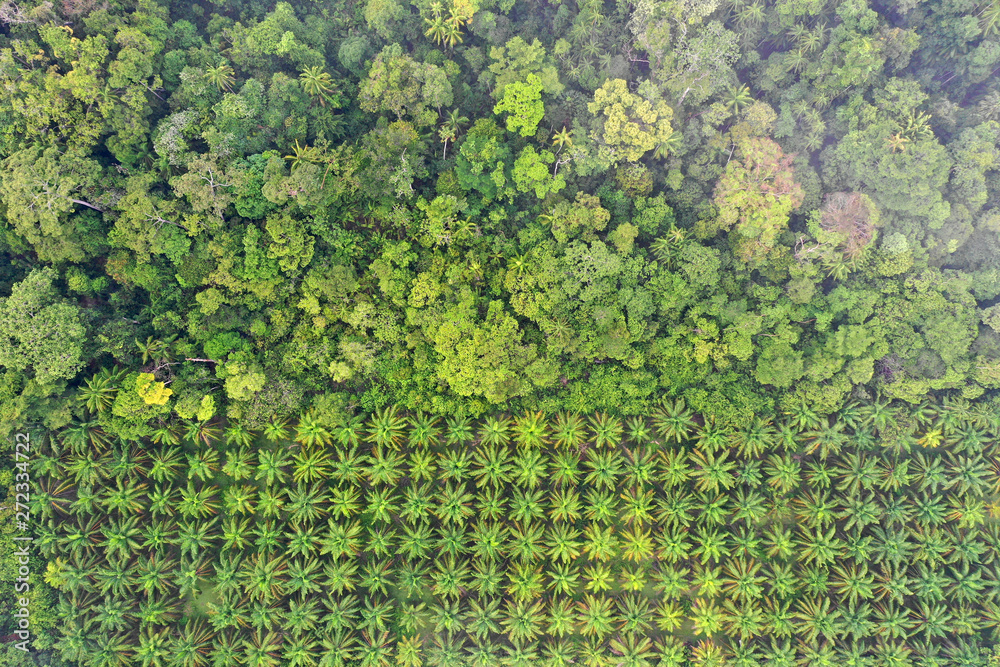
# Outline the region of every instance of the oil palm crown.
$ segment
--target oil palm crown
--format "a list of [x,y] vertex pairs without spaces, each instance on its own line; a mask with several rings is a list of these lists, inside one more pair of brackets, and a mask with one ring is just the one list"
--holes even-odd
[[624,464],[624,482],[626,486],[639,487],[644,487],[655,482],[658,475],[658,462],[656,454],[648,448],[642,447],[632,447],[625,449]]
[[594,434],[594,445],[599,448],[608,446],[613,447],[620,444],[623,432],[623,426],[620,420],[614,416],[610,416],[605,413],[596,413],[588,419],[589,423]]
[[480,442],[485,445],[493,445],[502,446],[507,444],[510,439],[510,428],[512,420],[508,417],[504,416],[489,416],[483,420],[480,427],[479,434]]
[[627,419],[626,424],[626,431],[630,440],[635,444],[642,445],[653,443],[654,432],[643,416],[635,416]]
[[511,467],[509,451],[506,447],[488,446],[481,446],[476,452],[474,459],[476,470],[474,474],[477,484],[480,489],[487,486],[504,489],[511,478]]
[[184,435],[185,440],[196,444],[201,443],[207,446],[211,446],[218,438],[220,433],[220,429],[208,421],[190,421],[187,426]]
[[557,447],[565,449],[578,448],[586,441],[587,434],[586,421],[579,415],[574,413],[562,412],[555,417],[552,433],[552,440]]
[[617,486],[623,469],[620,452],[613,450],[601,450],[593,449],[588,452],[586,466],[590,471],[584,479],[585,484],[599,489],[614,490]]
[[399,414],[397,406],[389,405],[372,415],[368,423],[368,433],[367,440],[379,446],[394,449],[398,449],[403,437],[407,421],[403,415]]
[[439,427],[437,426],[439,419],[432,415],[427,415],[420,411],[411,416],[409,420],[410,424],[409,443],[414,446],[420,448],[426,447],[437,442],[440,431]]
[[692,411],[687,407],[685,402],[682,398],[677,400],[664,399],[658,408],[653,412],[652,419],[653,426],[657,433],[665,440],[679,443],[687,439],[692,430],[698,426]]
[[263,434],[271,443],[278,443],[286,440],[289,436],[289,431],[287,421],[276,417],[274,417],[265,424],[263,428]]
[[692,472],[696,486],[701,491],[712,491],[727,490],[733,486],[735,479],[731,471],[735,467],[735,463],[727,460],[728,452],[724,452],[718,456],[709,452],[696,451],[692,454],[691,459],[695,466]]
[[118,388],[118,384],[124,375],[124,370],[117,367],[112,370],[107,368],[96,374],[91,378],[87,380],[85,386],[79,389],[77,398],[90,413],[101,413],[108,409],[114,401]]
[[235,481],[240,481],[250,479],[253,475],[255,464],[255,453],[248,447],[239,447],[241,448],[229,450],[226,454],[226,461],[222,468],[222,473],[228,477]]
[[540,412],[527,412],[516,421],[514,427],[515,438],[519,446],[529,448],[536,448],[540,447],[547,442],[549,431],[549,427],[546,421],[544,413]]
[[462,445],[472,439],[473,435],[471,417],[455,415],[446,418],[446,443],[450,445]]

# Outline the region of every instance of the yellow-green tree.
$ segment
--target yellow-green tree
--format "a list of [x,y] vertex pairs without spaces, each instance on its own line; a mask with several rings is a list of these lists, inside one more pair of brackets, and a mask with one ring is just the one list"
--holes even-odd
[[674,111],[654,93],[651,87],[644,88],[647,95],[634,94],[628,90],[627,81],[620,79],[612,79],[605,82],[594,94],[594,101],[588,104],[588,110],[600,119],[594,139],[608,148],[612,153],[614,162],[638,160],[646,153],[669,139],[673,131],[671,123]]
[[167,388],[164,382],[159,382],[155,380],[155,376],[151,373],[140,373],[137,378],[136,383],[137,392],[146,404],[153,405],[165,405],[173,393],[171,389]]

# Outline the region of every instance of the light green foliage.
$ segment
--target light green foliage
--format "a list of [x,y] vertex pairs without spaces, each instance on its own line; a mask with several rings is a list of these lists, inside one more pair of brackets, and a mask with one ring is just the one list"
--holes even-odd
[[14,285],[9,297],[0,299],[0,365],[19,371],[31,370],[37,383],[45,385],[55,381],[74,377],[83,365],[84,357],[85,330],[79,308],[61,299],[53,283],[57,273],[51,268],[33,270],[24,280]]
[[545,93],[558,96],[566,87],[560,81],[558,71],[550,57],[546,53],[546,49],[538,39],[534,39],[530,44],[518,35],[508,41],[505,46],[495,46],[490,48],[489,55],[493,61],[489,66],[489,71],[495,78],[493,93],[494,98],[501,98],[507,85],[517,82],[527,80],[529,74],[537,75]]
[[140,393],[141,388],[150,388],[142,382],[140,376],[145,374],[135,373],[130,373],[123,380],[111,409],[112,415],[134,433],[144,434],[148,432],[147,422],[161,415],[170,414],[171,407],[166,405],[167,401],[161,403],[144,400],[147,394]]
[[532,145],[524,148],[515,160],[513,168],[513,179],[519,193],[533,191],[539,199],[543,199],[550,193],[557,193],[566,186],[565,177],[561,174],[551,175],[547,166],[555,161],[555,157],[551,151],[543,150],[537,153]]
[[495,199],[506,187],[513,158],[510,146],[502,140],[503,133],[491,119],[481,119],[467,132],[466,137],[461,145],[456,162],[456,176],[462,188],[467,191],[476,190],[487,201]]
[[542,85],[540,79],[534,74],[529,74],[524,82],[512,82],[505,87],[503,95],[499,102],[494,106],[494,114],[507,113],[506,126],[510,132],[519,132],[521,136],[527,137],[535,135],[538,124],[544,116],[544,106],[541,100]]
[[577,193],[574,201],[562,201],[557,204],[543,218],[544,222],[548,224],[554,237],[562,243],[578,236],[587,241],[591,241],[597,238],[596,233],[605,229],[611,217],[610,212],[603,208],[599,198],[581,191]]
[[613,162],[624,161],[636,161],[657,145],[666,141],[673,132],[671,122],[673,110],[656,95],[654,87],[646,86],[641,90],[649,97],[629,92],[627,82],[621,79],[607,80],[594,94],[594,100],[587,105],[589,112],[598,117],[598,127],[593,138],[607,147],[611,154]]
[[369,112],[392,111],[400,120],[405,116],[411,117],[418,126],[430,125],[436,118],[435,110],[451,105],[453,98],[452,85],[445,71],[435,65],[417,62],[403,52],[397,43],[386,48],[376,56],[359,92],[359,99],[362,109]]
[[459,222],[459,216],[466,207],[466,203],[452,195],[439,195],[429,202],[423,199],[418,200],[416,207],[424,213],[420,243],[426,247],[431,247],[451,244],[461,239],[471,237],[471,223]]
[[432,335],[435,351],[441,358],[438,374],[457,394],[464,396],[481,396],[492,403],[501,404],[509,399],[526,393],[534,387],[552,383],[552,364],[539,357],[534,345],[522,343],[522,334],[516,319],[504,311],[503,302],[491,301],[485,318],[478,323],[467,310],[452,310]]
[[321,50],[324,43],[323,31],[317,29],[315,22],[305,23],[299,20],[290,4],[286,2],[278,2],[262,21],[249,28],[238,23],[228,31],[232,45],[230,52],[233,61],[242,67],[276,69],[277,61],[289,62],[298,67],[320,66],[324,64],[324,58]]
[[247,355],[234,355],[225,364],[220,366],[217,371],[218,376],[225,381],[225,388],[226,394],[232,401],[245,401],[251,399],[255,393],[263,389],[266,378],[260,365],[253,361],[246,360]]
[[398,121],[386,125],[381,124],[363,137],[361,150],[356,153],[360,184],[364,193],[376,201],[391,196],[398,198],[408,198],[414,191],[413,184],[415,179],[422,178],[426,173],[418,135],[413,125],[405,121]]
[[0,194],[6,207],[6,216],[17,232],[33,246],[40,259],[53,262],[66,261],[81,261],[96,251],[99,242],[88,228],[88,221],[80,212],[80,208],[101,208],[98,204],[87,200],[96,197],[96,187],[101,175],[101,165],[96,161],[54,148],[29,148],[16,152],[5,160],[0,178]]
[[390,39],[394,27],[397,22],[404,14],[404,8],[395,0],[367,0],[364,6],[364,16],[367,26],[384,39]]
[[268,245],[268,257],[278,260],[278,265],[285,273],[294,273],[300,268],[306,267],[312,259],[314,252],[315,239],[305,229],[304,221],[286,214],[273,214],[267,217],[265,228],[270,238]]
[[954,163],[949,186],[952,201],[965,207],[970,215],[974,215],[983,207],[989,196],[986,180],[986,173],[1000,166],[1000,123],[990,121],[971,128],[964,130],[958,138],[948,146]]
[[932,134],[915,134],[900,150],[893,150],[889,141],[893,134],[904,130],[898,122],[879,118],[871,107],[862,106],[857,128],[847,134],[830,154],[824,166],[832,181],[845,184],[847,189],[868,191],[879,207],[905,219],[917,219],[932,229],[940,228],[950,213],[951,204],[943,199],[943,190],[953,165],[947,151]]
[[136,379],[136,389],[138,394],[146,404],[153,405],[165,405],[173,393],[171,389],[167,388],[164,382],[156,381],[155,376],[151,373],[140,373]]
[[[679,103],[701,103],[722,87],[732,76],[732,67],[740,52],[737,34],[727,29],[718,21],[712,21],[697,29],[685,27],[678,36],[676,46],[658,51],[655,55],[660,61],[660,66],[654,70],[657,79],[664,82]],[[654,36],[647,33],[647,37],[662,43],[665,39],[662,33]],[[674,11],[680,10],[681,2],[674,5]],[[677,19],[689,19],[690,15],[682,15]],[[661,31],[667,26],[660,25]]]

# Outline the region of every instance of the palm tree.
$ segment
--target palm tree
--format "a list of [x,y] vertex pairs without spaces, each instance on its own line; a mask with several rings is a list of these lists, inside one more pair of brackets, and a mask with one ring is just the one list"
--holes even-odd
[[362,634],[362,639],[358,651],[362,667],[389,667],[390,663],[389,658],[391,651],[392,642],[388,631],[384,630],[379,634],[371,634],[366,629]]
[[320,149],[306,145],[306,146],[300,145],[298,139],[296,139],[294,148],[292,149],[292,153],[284,156],[285,159],[290,161],[292,170],[305,163],[319,163],[321,160]]
[[432,2],[430,6],[433,14],[433,18],[425,18],[424,23],[429,26],[425,32],[425,36],[431,37],[436,44],[440,44],[444,42],[447,36],[446,21],[441,12],[442,8],[440,2]]
[[615,450],[607,450],[591,449],[588,453],[587,467],[592,471],[584,478],[584,483],[597,489],[612,491],[616,488],[622,469],[621,457],[619,452]]
[[580,474],[579,467],[580,460],[579,455],[571,451],[566,452],[558,452],[554,453],[550,461],[551,464],[549,472],[549,476],[552,483],[557,486],[574,486],[578,483]]
[[402,465],[405,458],[403,454],[385,451],[381,445],[375,445],[369,458],[369,464],[366,470],[367,478],[372,485],[387,485],[392,486],[396,484],[403,475]]
[[219,503],[215,495],[216,487],[207,486],[197,490],[190,481],[186,488],[180,488],[181,499],[178,505],[178,509],[182,516],[192,518],[205,518],[217,513],[219,507]]
[[782,493],[786,494],[797,488],[800,482],[801,465],[797,459],[788,454],[781,456],[772,453],[765,466],[765,473],[769,476],[768,485]]
[[520,523],[524,524],[533,520],[543,518],[545,515],[542,500],[544,498],[542,489],[523,489],[515,487],[511,496],[509,518]]
[[571,413],[562,412],[556,415],[552,432],[552,438],[553,442],[557,447],[566,449],[577,448],[585,442],[587,433],[586,428],[586,424],[583,418],[576,414]]
[[437,443],[440,430],[437,426],[439,418],[432,415],[427,415],[419,411],[409,418],[410,423],[409,444],[419,448],[424,448]]
[[329,475],[329,457],[325,452],[315,450],[311,451],[307,450],[303,450],[296,455],[293,461],[293,470],[292,479],[297,483],[310,483],[326,479]]
[[446,116],[441,126],[439,133],[445,145],[444,150],[443,159],[446,158],[447,146],[447,141],[455,141],[459,135],[463,126],[469,122],[468,117],[461,115],[459,110],[453,108]]
[[576,490],[570,487],[566,487],[552,490],[550,497],[550,506],[548,514],[553,521],[557,523],[564,522],[574,522],[580,519],[581,515],[580,508],[581,510],[579,495]]
[[691,431],[697,427],[697,423],[692,412],[687,407],[683,398],[672,401],[664,399],[659,407],[653,412],[652,419],[653,426],[657,433],[667,441],[673,441],[679,443],[688,438]]
[[398,449],[401,442],[406,424],[406,418],[398,413],[397,406],[391,405],[374,414],[369,420],[367,440],[381,447],[389,447],[393,449]]
[[265,632],[258,630],[248,638],[244,640],[242,663],[250,667],[278,667],[281,647],[281,639],[279,635],[273,632]]
[[474,497],[471,493],[466,492],[463,485],[454,485],[449,481],[439,493],[439,505],[436,512],[437,517],[447,526],[453,523],[461,525],[474,513],[470,505]]
[[182,520],[179,525],[177,538],[181,555],[190,554],[191,558],[195,558],[200,551],[209,549],[216,538],[215,534],[218,518],[214,518],[210,521],[198,521],[193,523],[187,520]]
[[489,416],[484,419],[481,425],[479,436],[480,442],[484,445],[504,446],[509,442],[510,438],[509,432],[511,424],[511,418],[504,416],[499,417]]
[[542,446],[547,440],[549,433],[549,428],[543,412],[527,412],[515,422],[514,429],[515,437],[519,446],[526,448],[537,448]]
[[558,147],[557,154],[562,152],[562,150],[573,145],[573,141],[569,131],[565,126],[559,131],[553,133],[552,144]]
[[609,598],[603,596],[597,597],[586,593],[582,601],[577,603],[577,617],[581,634],[587,637],[592,637],[602,640],[613,631],[614,613],[612,602]]
[[289,435],[288,422],[283,419],[274,417],[266,423],[263,428],[263,434],[271,443],[279,443],[288,439]]
[[323,70],[322,66],[307,66],[301,71],[299,79],[302,85],[303,89],[309,96],[319,100],[321,106],[325,106],[327,101],[332,101],[338,95],[337,85],[333,80],[330,74]]
[[105,368],[86,381],[86,386],[78,389],[78,399],[90,413],[102,413],[112,405],[118,390],[118,384],[124,376],[125,370],[115,366],[114,369]]
[[541,482],[547,478],[547,461],[545,456],[539,451],[535,449],[522,449],[514,457],[511,468],[511,476],[517,486],[532,489],[536,488]]
[[804,435],[810,443],[806,453],[811,454],[818,450],[821,459],[826,460],[830,454],[838,454],[847,440],[847,436],[843,433],[844,423],[836,419],[832,425],[822,419],[820,424],[816,429],[808,431]]
[[240,481],[247,480],[253,477],[255,465],[255,452],[248,447],[241,447],[237,449],[229,450],[226,454],[226,462],[222,468],[222,473],[234,481]]
[[728,452],[724,452],[717,458],[714,453],[697,450],[690,456],[695,465],[692,475],[695,479],[695,485],[698,490],[718,492],[721,488],[725,490],[731,489],[736,480],[730,471],[735,467],[735,463],[727,460]]
[[505,489],[511,478],[512,467],[510,461],[509,450],[505,447],[499,447],[491,445],[485,445],[478,448],[475,454],[474,463],[477,469],[474,475],[477,485],[481,489],[487,486],[499,489]]
[[206,68],[204,77],[206,81],[215,86],[221,91],[231,92],[235,81],[233,68],[226,63],[220,63],[218,66]]
[[211,446],[217,439],[219,435],[219,431],[218,427],[211,424],[207,421],[201,422],[196,422],[192,421],[188,425],[184,436],[185,440],[196,444],[200,442],[206,446]]
[[594,433],[594,442],[595,446],[600,447],[609,446],[613,447],[620,444],[623,431],[623,427],[620,420],[604,413],[596,413],[588,419],[590,426]]
[[748,87],[744,84],[738,87],[734,86],[730,86],[727,91],[727,95],[725,100],[726,106],[732,110],[734,114],[739,115],[740,111],[747,107],[754,100]]
[[203,449],[187,456],[188,479],[190,485],[190,480],[197,479],[203,482],[210,481],[219,467],[218,462],[219,455],[217,451],[213,449]]
[[275,484],[281,484],[285,482],[288,477],[285,469],[291,462],[286,453],[280,449],[271,451],[263,450],[258,451],[258,462],[254,479],[262,482],[269,487]]
[[321,422],[314,410],[309,410],[301,414],[296,428],[295,441],[301,444],[306,448],[329,445],[332,440],[332,435]]
[[471,420],[468,416],[460,415],[456,415],[446,418],[446,429],[445,440],[447,445],[463,445],[473,438],[473,433]]
[[236,422],[230,422],[229,426],[224,431],[224,438],[227,445],[234,445],[246,447],[252,444],[254,437],[254,433],[245,427],[242,423]]

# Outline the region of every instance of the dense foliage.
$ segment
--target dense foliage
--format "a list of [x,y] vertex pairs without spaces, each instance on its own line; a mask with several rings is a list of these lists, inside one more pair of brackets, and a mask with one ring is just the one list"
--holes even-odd
[[[15,428],[49,444],[30,467],[41,550],[32,555],[34,655],[0,645],[2,664],[168,665],[308,663],[339,641],[359,665],[463,662],[517,664],[660,660],[718,664],[726,657],[772,664],[974,664],[996,637],[996,395],[1000,382],[1000,8],[998,0],[296,0],[0,0],[0,452],[6,456]],[[15,475],[3,460],[0,548],[13,552]],[[427,496],[426,516],[404,514],[404,496]],[[398,551],[405,535],[420,534],[432,553]],[[350,530],[348,552],[327,548],[328,531]],[[16,627],[7,607],[0,608],[0,637]],[[0,583],[10,589],[16,570],[2,560]],[[509,514],[526,497],[541,514]],[[477,631],[468,620],[487,611],[494,619]],[[784,530],[791,548],[766,546]]]
[[960,1],[920,3],[640,0],[633,2],[474,2],[188,3],[68,1],[0,4],[0,196],[5,212],[0,248],[12,261],[0,269],[0,392],[5,426],[37,419],[56,429],[72,419],[71,390],[96,371],[115,363],[170,384],[170,410],[189,420],[209,401],[218,413],[255,426],[305,410],[317,397],[339,395],[371,412],[391,403],[431,413],[482,415],[499,408],[643,414],[663,396],[682,397],[695,410],[739,427],[805,399],[829,413],[853,397],[881,395],[918,403],[931,391],[951,390],[971,399],[1000,386],[1000,226],[997,220],[1000,38],[995,5]]

